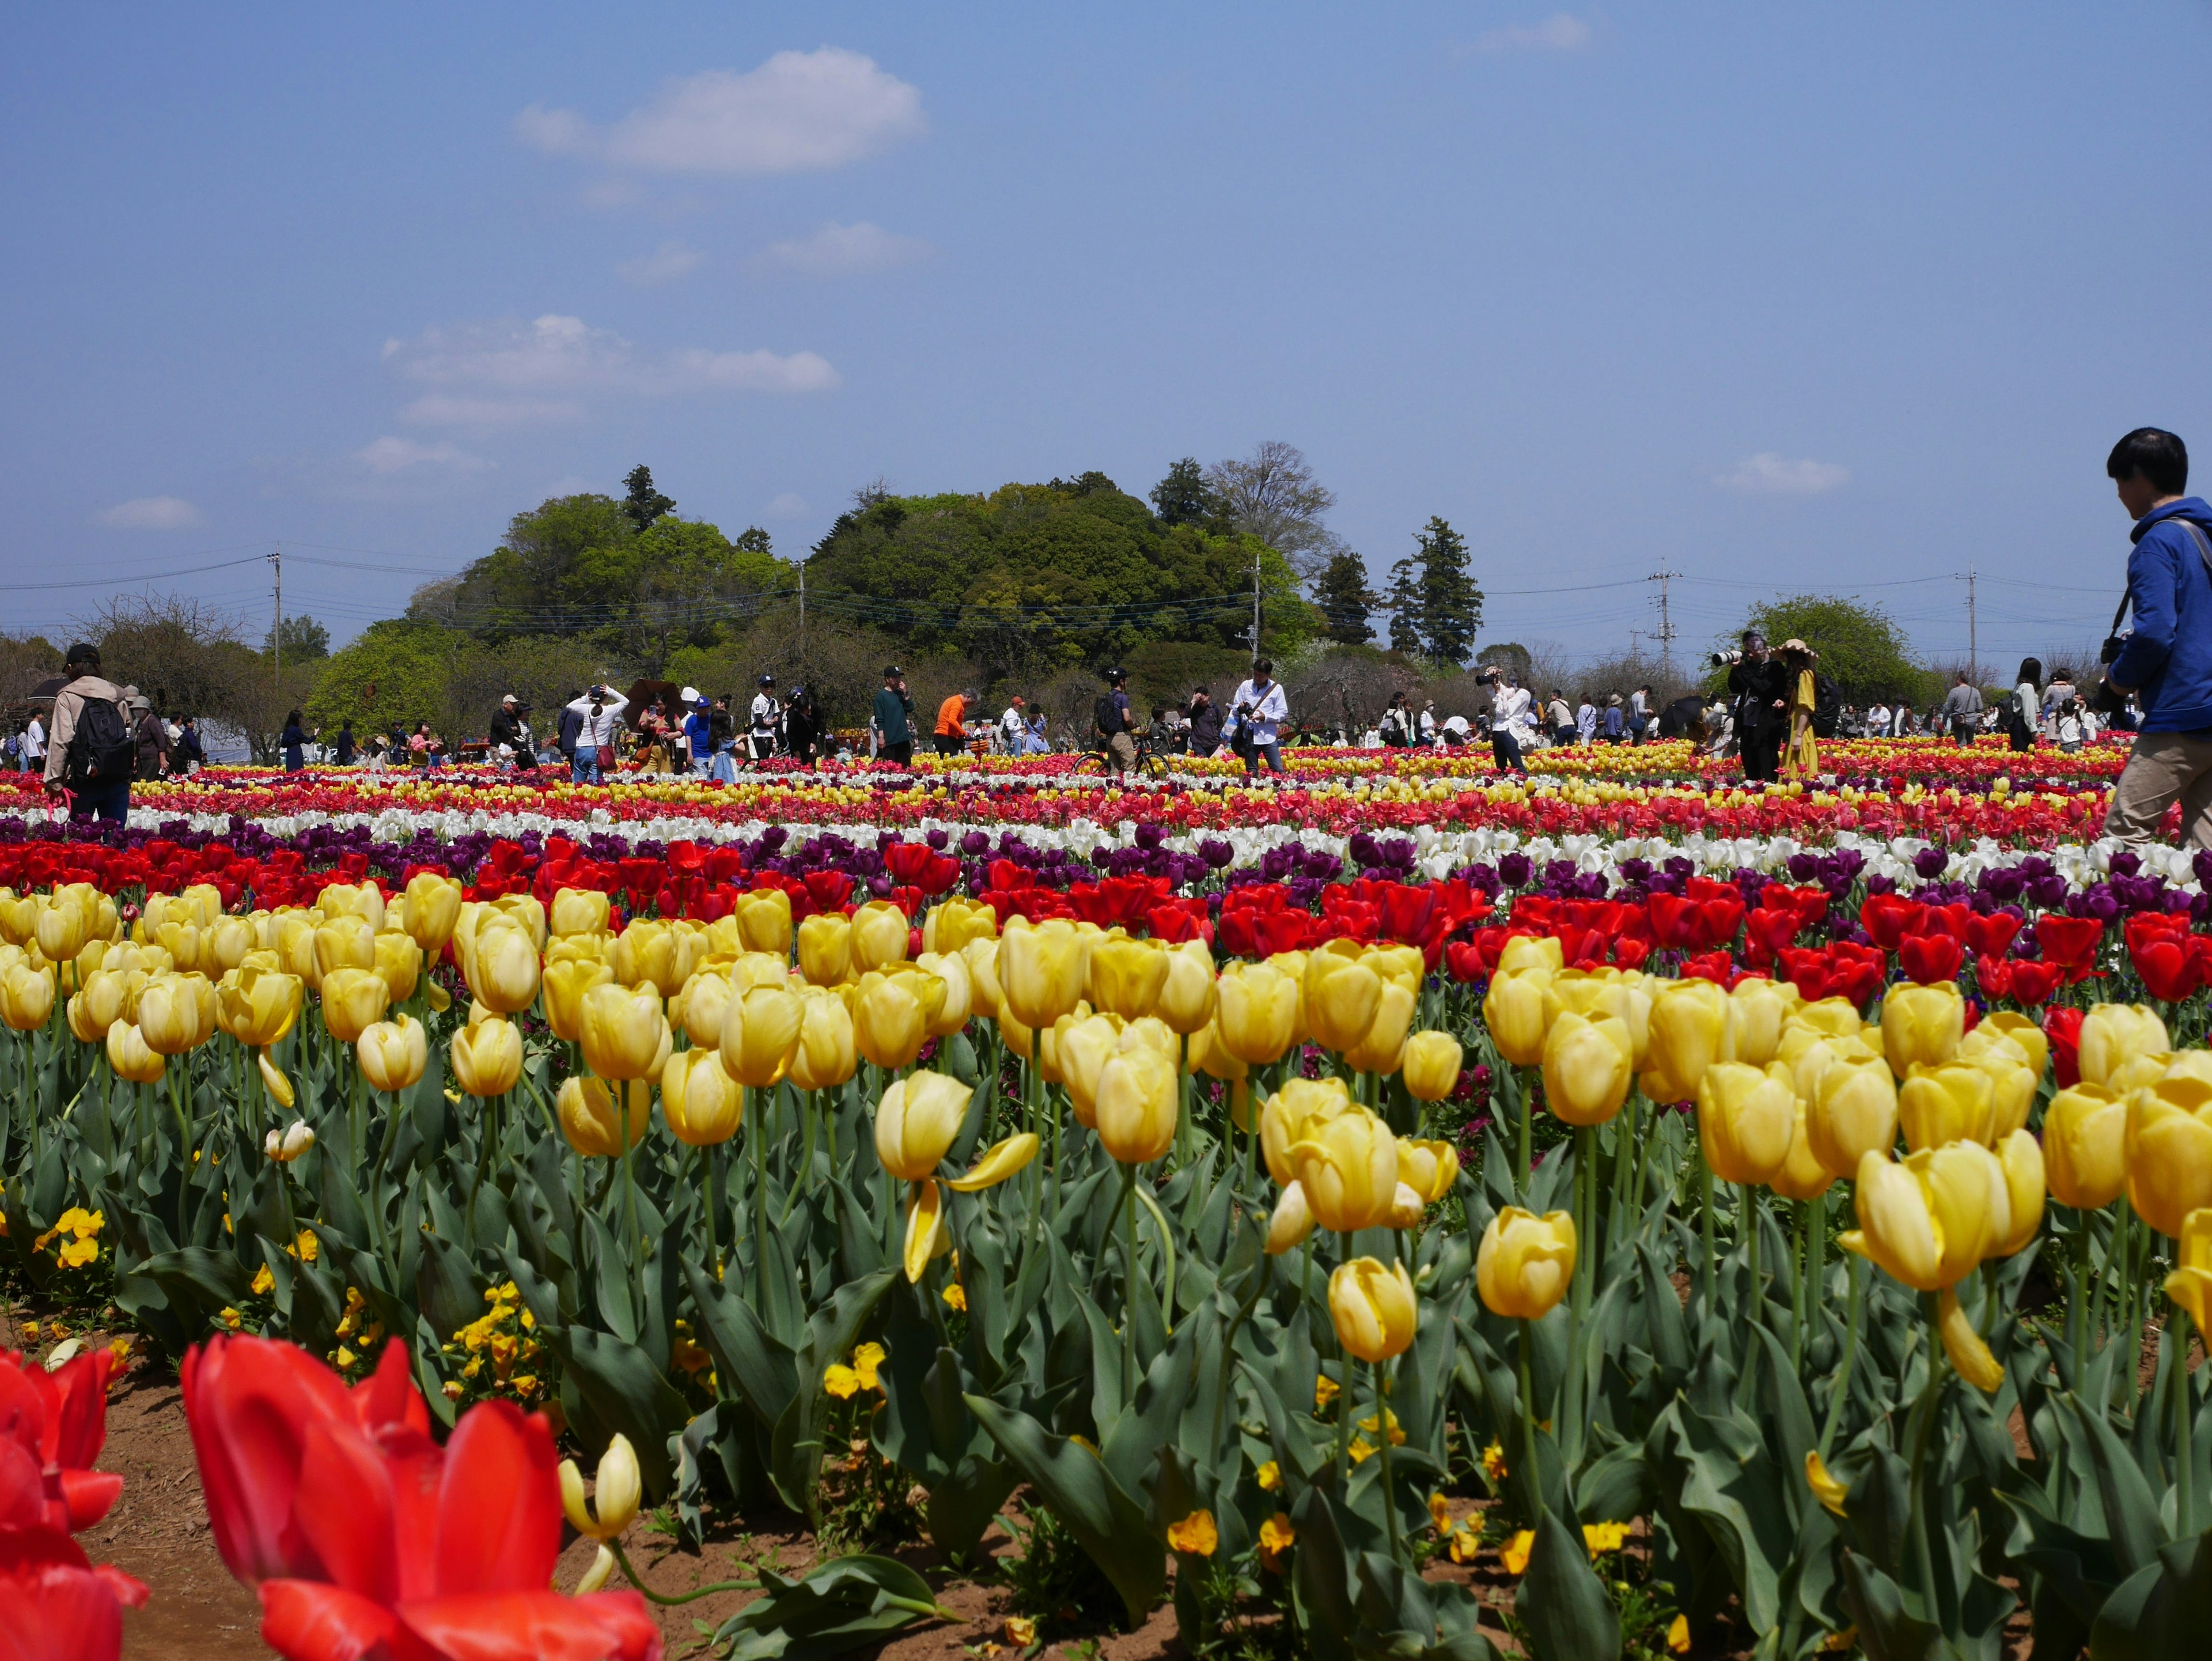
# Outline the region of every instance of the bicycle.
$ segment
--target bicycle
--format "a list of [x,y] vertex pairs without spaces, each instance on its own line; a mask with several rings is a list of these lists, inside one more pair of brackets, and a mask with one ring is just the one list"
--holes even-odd
[[[1135,759],[1127,771],[1151,780],[1164,780],[1170,770],[1167,757],[1172,754],[1164,736],[1147,731],[1130,733],[1136,749]],[[1075,771],[1083,776],[1121,772],[1109,750],[1103,744],[1085,752],[1077,762]]]

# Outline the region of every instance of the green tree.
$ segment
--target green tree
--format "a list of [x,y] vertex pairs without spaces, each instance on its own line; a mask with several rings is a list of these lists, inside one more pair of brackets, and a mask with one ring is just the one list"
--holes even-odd
[[1364,560],[1347,548],[1334,555],[1314,586],[1315,605],[1324,618],[1328,636],[1341,644],[1358,646],[1374,636],[1369,614],[1381,601],[1368,586],[1368,574]]
[[1195,458],[1187,457],[1172,463],[1165,476],[1149,495],[1161,523],[1170,526],[1189,525],[1218,534],[1230,530],[1227,507],[1207,481],[1205,470]]
[[1320,483],[1302,452],[1285,441],[1272,440],[1257,444],[1250,457],[1222,460],[1206,471],[1206,481],[1225,508],[1236,529],[1257,537],[1285,557],[1303,583],[1314,581],[1341,545],[1326,529],[1322,518],[1336,502],[1333,493]]
[[447,686],[461,663],[482,648],[467,633],[406,619],[378,622],[330,658],[304,708],[308,720],[334,733],[342,720],[352,719],[359,733],[406,731],[422,720],[442,727],[447,715]]
[[1510,672],[1518,684],[1528,687],[1533,684],[1535,673],[1532,654],[1525,646],[1516,642],[1492,642],[1481,648],[1474,659],[1477,668],[1495,664]]
[[264,637],[263,652],[272,654],[281,642],[283,659],[287,662],[305,662],[329,656],[329,635],[326,628],[309,615],[284,618],[280,629],[271,629]]
[[1386,600],[1390,625],[1389,645],[1391,651],[1416,659],[1424,654],[1420,623],[1420,599],[1419,577],[1414,559],[1409,556],[1395,563],[1391,570],[1391,582]]
[[1464,664],[1472,648],[1481,619],[1482,593],[1468,570],[1469,557],[1466,540],[1440,517],[1432,516],[1424,532],[1416,533],[1418,549],[1419,631],[1425,654],[1441,662]]
[[641,463],[624,477],[627,493],[622,510],[639,532],[642,532],[659,519],[673,512],[676,502],[655,488],[649,468]]
[[[1880,606],[1844,597],[1800,594],[1777,596],[1752,608],[1743,626],[1758,630],[1777,651],[1786,639],[1801,638],[1819,654],[1817,668],[1835,681],[1845,702],[1863,706],[1873,700],[1907,699],[1916,703],[1927,703],[1941,680],[1911,660],[1905,632]],[[1722,641],[1720,649],[1733,650],[1739,644],[1736,636]],[[1716,670],[1708,684],[1725,682],[1726,669]]]

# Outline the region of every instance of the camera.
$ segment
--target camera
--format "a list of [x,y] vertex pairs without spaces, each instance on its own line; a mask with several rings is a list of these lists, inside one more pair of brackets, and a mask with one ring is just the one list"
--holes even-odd
[[2131,637],[2131,631],[2123,631],[2106,638],[2100,648],[2099,662],[2107,666],[2116,660]]
[[1710,665],[1714,667],[1734,666],[1741,663],[1744,656],[1741,651],[1714,652],[1710,657]]

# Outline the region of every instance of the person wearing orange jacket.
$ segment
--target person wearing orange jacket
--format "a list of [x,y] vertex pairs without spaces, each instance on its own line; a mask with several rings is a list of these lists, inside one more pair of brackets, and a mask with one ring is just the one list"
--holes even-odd
[[956,756],[964,749],[966,742],[964,722],[967,708],[979,699],[973,691],[964,691],[947,697],[940,705],[934,732],[935,748],[938,754],[944,757]]

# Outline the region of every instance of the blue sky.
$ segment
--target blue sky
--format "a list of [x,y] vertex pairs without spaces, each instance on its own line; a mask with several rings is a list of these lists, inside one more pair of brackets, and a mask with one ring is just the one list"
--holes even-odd
[[[1648,573],[1671,567],[1681,649],[1700,648],[1773,587],[1835,587],[1886,603],[1929,656],[1964,654],[1964,569],[1979,570],[1984,657],[2070,648],[2102,633],[2127,545],[2101,459],[2131,425],[2170,425],[2212,457],[2205,202],[2212,103],[2187,76],[2211,43],[2203,4],[1519,6],[717,7],[22,8],[1,72],[1,565],[12,627],[55,630],[114,587],[286,546],[285,598],[345,636],[494,545],[511,513],[557,490],[610,490],[641,459],[688,514],[767,527],[787,555],[817,538],[857,484],[968,490],[1097,467],[1141,495],[1179,455],[1212,459],[1275,437],[1300,446],[1340,500],[1330,523],[1382,572],[1431,513],[1466,532],[1489,601],[1483,633],[1597,654],[1656,623]],[[247,563],[174,580],[218,605],[266,618],[267,568]]]

